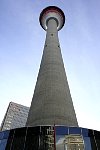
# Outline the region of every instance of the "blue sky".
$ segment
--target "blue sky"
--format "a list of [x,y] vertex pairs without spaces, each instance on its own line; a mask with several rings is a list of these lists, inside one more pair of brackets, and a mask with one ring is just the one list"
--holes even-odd
[[30,106],[31,101],[33,94],[38,72],[40,64],[45,40],[45,36],[46,32],[42,29],[39,23],[39,15],[42,9],[50,5],[55,5],[59,7],[64,11],[66,18],[65,25],[61,31],[59,31],[59,36],[62,53],[67,76],[71,93],[79,124],[79,126],[93,129],[100,130],[100,68],[100,42],[99,38],[100,32],[100,0],[62,0],[0,0],[0,124],[2,120],[6,111],[8,105],[10,101],[12,101],[23,105]]

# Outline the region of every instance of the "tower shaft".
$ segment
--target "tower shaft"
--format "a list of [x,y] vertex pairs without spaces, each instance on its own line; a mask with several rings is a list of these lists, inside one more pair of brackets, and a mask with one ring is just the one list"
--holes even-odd
[[72,101],[68,84],[65,71],[62,57],[61,52],[58,36],[57,23],[59,23],[55,19],[51,17],[48,21],[47,24],[47,31],[43,54],[39,72],[33,97],[31,105],[27,122],[26,126],[45,125],[54,125],[54,124],[58,125],[77,126],[79,126],[78,125],[74,109]]

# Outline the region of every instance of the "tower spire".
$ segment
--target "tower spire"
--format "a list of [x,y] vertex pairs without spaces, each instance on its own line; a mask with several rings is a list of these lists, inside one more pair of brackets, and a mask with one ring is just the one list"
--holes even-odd
[[26,126],[45,125],[52,125],[56,124],[57,125],[78,126],[78,125],[73,105],[67,80],[62,57],[61,52],[60,45],[58,37],[58,31],[64,26],[65,20],[65,16],[63,12],[60,8],[53,6],[49,6],[42,11],[40,15],[40,24],[45,31],[46,29],[46,39],[42,58],[39,72],[37,80],[31,105],[27,121]]

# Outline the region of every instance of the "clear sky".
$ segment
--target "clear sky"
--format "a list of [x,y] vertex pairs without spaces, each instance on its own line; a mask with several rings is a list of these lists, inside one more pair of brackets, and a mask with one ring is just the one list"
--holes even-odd
[[50,5],[55,5],[61,8],[64,12],[66,17],[66,21],[65,25],[61,31],[59,31],[59,36],[62,53],[67,76],[72,97],[78,121],[80,127],[84,127],[92,129],[100,130],[100,37],[100,0],[0,0],[0,124],[10,101],[12,101],[23,105],[30,106],[33,94],[38,72],[41,60],[45,38],[45,31],[41,27],[39,23],[39,15],[42,9]]

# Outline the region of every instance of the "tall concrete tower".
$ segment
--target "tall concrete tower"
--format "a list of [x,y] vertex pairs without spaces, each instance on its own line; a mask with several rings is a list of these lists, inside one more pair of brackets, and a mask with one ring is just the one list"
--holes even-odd
[[62,57],[61,52],[60,45],[58,37],[58,31],[64,26],[65,20],[65,16],[63,12],[60,8],[53,6],[49,6],[42,11],[40,15],[40,24],[42,27],[46,32],[46,37],[43,54],[39,72],[33,97],[28,117],[27,121],[26,126],[45,125],[61,125],[74,126],[78,126],[78,125],[73,105],[67,80]]

